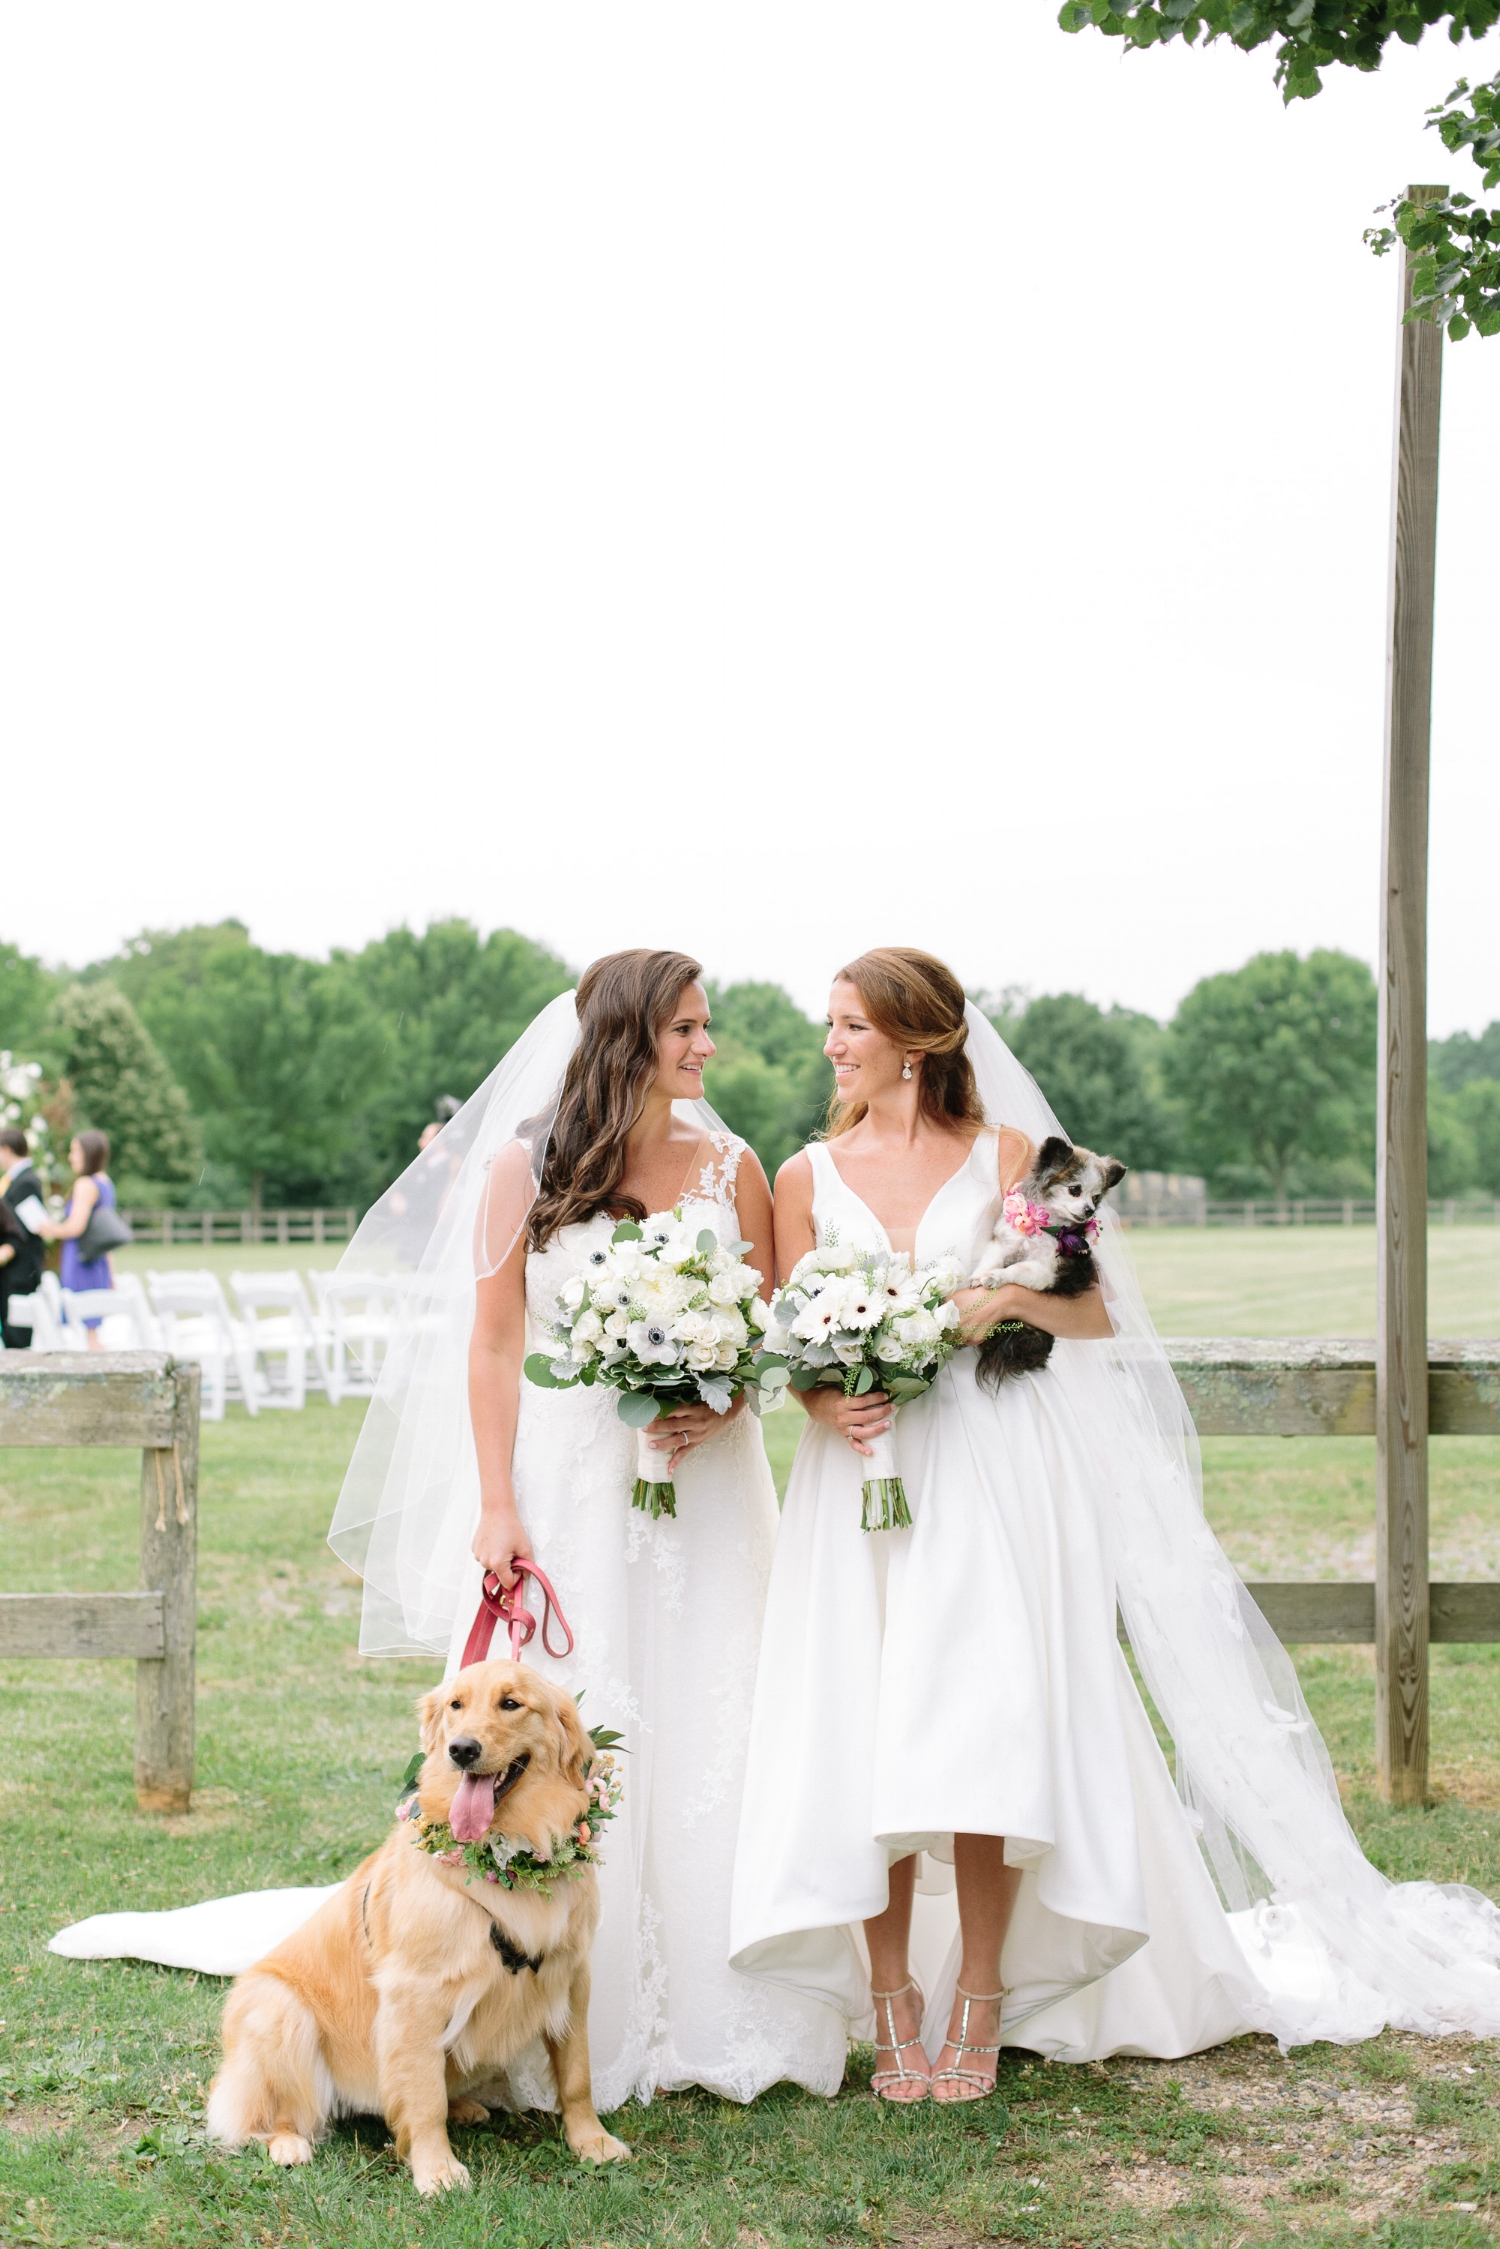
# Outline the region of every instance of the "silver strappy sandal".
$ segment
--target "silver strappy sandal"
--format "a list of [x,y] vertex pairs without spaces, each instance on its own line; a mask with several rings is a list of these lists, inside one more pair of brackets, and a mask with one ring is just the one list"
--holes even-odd
[[[871,1991],[872,2000],[883,2004],[886,2036],[878,2041],[881,2047],[895,2053],[896,2065],[893,2069],[879,2070],[872,2075],[871,2090],[875,2097],[897,2105],[910,2106],[926,2096],[930,2085],[930,2072],[908,2070],[902,2057],[905,2050],[922,2047],[920,2036],[904,2040],[896,2038],[893,2001],[908,1991],[915,1991],[924,2008],[923,1994],[912,1978],[907,1983],[890,1992]],[[923,2089],[921,2093],[910,2096],[893,2097],[887,2088],[909,2082],[919,2083]]]
[[997,2055],[1002,2050],[998,2041],[992,2045],[972,2044],[968,2038],[971,2004],[1000,2003],[1003,2009],[1004,1989],[994,1994],[972,1994],[960,1986],[955,1988],[963,2003],[958,2041],[948,2041],[956,2047],[956,2063],[934,2072],[930,2081],[935,2099],[937,2086],[950,2080],[978,2088],[975,2092],[952,2096],[955,2101],[966,2101],[988,2096],[994,2092],[998,2063],[987,2078],[982,2072],[963,2067],[963,2057],[970,2053]]

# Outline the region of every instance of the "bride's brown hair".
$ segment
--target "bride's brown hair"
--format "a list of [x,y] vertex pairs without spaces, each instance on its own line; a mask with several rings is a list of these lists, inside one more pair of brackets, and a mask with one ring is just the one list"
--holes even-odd
[[[966,1044],[965,992],[953,972],[934,956],[912,948],[884,947],[870,950],[837,972],[834,980],[854,984],[871,1024],[893,1043],[924,1055],[919,1082],[920,1110],[939,1122],[982,1125],[986,1122]],[[867,1112],[866,1102],[842,1103],[835,1092],[829,1107],[825,1138],[832,1138],[852,1128]]]
[[634,949],[605,956],[591,964],[581,977],[575,997],[581,1037],[566,1072],[527,1229],[527,1247],[540,1251],[560,1228],[589,1219],[603,1209],[642,1220],[648,1214],[639,1199],[618,1192],[625,1169],[627,1135],[641,1115],[659,1066],[657,1036],[674,1015],[684,987],[701,979],[703,965],[685,954]]

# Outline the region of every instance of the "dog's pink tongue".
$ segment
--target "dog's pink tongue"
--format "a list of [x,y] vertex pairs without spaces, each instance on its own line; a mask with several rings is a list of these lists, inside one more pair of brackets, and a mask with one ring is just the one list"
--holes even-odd
[[449,1824],[456,1840],[467,1843],[481,1840],[488,1831],[494,1816],[495,1792],[499,1775],[464,1773],[450,1809]]

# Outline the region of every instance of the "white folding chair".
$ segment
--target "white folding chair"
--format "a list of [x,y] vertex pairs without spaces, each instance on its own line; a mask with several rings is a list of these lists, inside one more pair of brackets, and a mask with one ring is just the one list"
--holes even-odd
[[6,1310],[7,1324],[19,1328],[29,1328],[31,1332],[31,1349],[41,1352],[53,1352],[85,1348],[80,1334],[69,1332],[57,1318],[46,1296],[40,1290],[28,1297],[10,1297]]
[[82,1339],[80,1347],[88,1349],[87,1324],[91,1319],[100,1322],[100,1344],[105,1350],[137,1350],[149,1347],[149,1341],[139,1316],[139,1308],[131,1293],[112,1288],[81,1291],[61,1290],[66,1324]]
[[229,1311],[218,1276],[206,1271],[160,1273],[153,1270],[146,1275],[151,1304],[162,1325],[164,1346],[177,1357],[196,1359],[203,1368],[204,1388],[203,1419],[223,1420],[227,1398],[239,1396],[251,1416],[257,1415],[267,1384],[256,1368],[254,1353]]
[[328,1377],[308,1298],[299,1273],[294,1270],[278,1273],[232,1272],[229,1282],[241,1317],[241,1327],[268,1387],[260,1403],[299,1410],[304,1406],[311,1362],[311,1379],[327,1393]]
[[401,1284],[375,1276],[332,1275],[323,1282],[321,1294],[330,1348],[328,1394],[332,1403],[339,1404],[344,1396],[373,1395],[401,1308]]
[[138,1273],[118,1273],[113,1284],[120,1310],[130,1312],[141,1340],[136,1347],[157,1350],[165,1348],[161,1325],[152,1307],[143,1281]]

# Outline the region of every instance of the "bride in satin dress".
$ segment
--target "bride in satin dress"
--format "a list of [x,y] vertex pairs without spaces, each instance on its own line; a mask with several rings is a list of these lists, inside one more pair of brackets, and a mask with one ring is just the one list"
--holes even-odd
[[[554,1660],[536,1637],[524,1657],[582,1699],[584,1721],[622,1733],[624,1798],[604,1850],[589,2029],[595,2103],[602,2111],[694,2083],[742,2103],[783,2078],[829,2095],[843,2080],[844,2024],[805,1996],[741,1977],[728,1966],[729,1896],[761,1616],[778,1512],[758,1422],[742,1400],[721,1418],[702,1405],[668,1416],[655,1439],[677,1489],[677,1517],[655,1520],[630,1506],[637,1443],[605,1385],[544,1391],[523,1378],[528,1333],[546,1327],[564,1288],[627,1215],[642,1218],[681,1203],[772,1280],[771,1196],[758,1160],[703,1101],[703,1064],[714,1052],[699,964],[683,954],[635,951],[604,957],[540,1015],[469,1102],[365,1218],[341,1265],[347,1273],[388,1275],[403,1307],[329,1533],[334,1548],[365,1580],[360,1646],[365,1655],[428,1655],[458,1669],[486,1566],[512,1583],[516,1556],[535,1558],[554,1585],[577,1639],[573,1655]],[[242,1972],[310,1916],[331,1892],[302,1888],[217,1899],[169,1913],[102,1915],[59,1934],[54,1948],[76,1957],[136,1956],[219,1974]],[[552,2076],[540,2047],[508,2072],[515,2106],[552,2106]]]
[[[877,2048],[874,2091],[888,2100],[977,2100],[993,2089],[999,2048],[1012,2043],[1075,2062],[1119,2051],[1175,2056],[1257,2029],[1288,2043],[1367,2037],[1388,2023],[1432,2033],[1500,2030],[1500,1912],[1473,1889],[1388,1883],[1362,1857],[1292,1668],[1204,1522],[1192,1427],[1106,1204],[1096,1256],[1101,1285],[1069,1301],[1015,1287],[958,1291],[967,1343],[1018,1316],[1058,1337],[1047,1367],[986,1389],[966,1348],[895,1419],[898,1462],[914,1521],[908,1529],[861,1530],[862,1455],[892,1417],[883,1396],[814,1389],[782,1516],[756,1691],[731,1921],[734,1966],[812,1999]],[[977,1265],[1004,1191],[1027,1173],[1035,1143],[1059,1128],[1039,1091],[942,962],[895,947],[861,956],[834,981],[827,1047],[839,1085],[828,1137],[781,1168],[774,1222],[782,1275],[817,1241]],[[1174,1747],[1175,1785],[1117,1638],[1116,1606]]]

